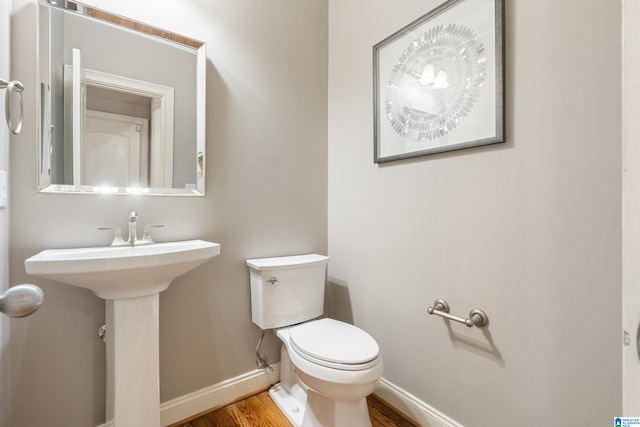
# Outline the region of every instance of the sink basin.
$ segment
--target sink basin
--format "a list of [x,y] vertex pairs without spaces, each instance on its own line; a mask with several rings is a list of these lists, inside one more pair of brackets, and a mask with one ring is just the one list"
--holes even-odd
[[98,296],[104,299],[118,299],[135,298],[158,293],[166,289],[174,279],[216,256],[220,253],[220,245],[202,240],[177,241],[143,246],[101,247],[45,250],[25,261],[26,273],[92,290]]
[[106,408],[108,424],[114,427],[156,427],[161,426],[159,386],[159,293],[167,288],[175,278],[191,270],[220,253],[220,244],[199,240],[184,241],[140,246],[82,248],[45,250],[25,261],[26,273],[92,290],[98,296],[105,299],[105,310],[107,395]]

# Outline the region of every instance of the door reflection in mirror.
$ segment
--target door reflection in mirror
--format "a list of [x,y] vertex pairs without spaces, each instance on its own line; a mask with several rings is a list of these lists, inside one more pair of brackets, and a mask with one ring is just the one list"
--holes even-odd
[[[192,40],[77,3],[64,2],[73,11],[43,1],[39,8],[40,48],[39,77],[41,81],[39,163],[41,169],[39,187],[42,191],[93,192],[106,185],[118,192],[128,192],[128,187],[146,187],[149,193],[202,195],[204,190],[204,172],[205,47],[203,43]],[[139,134],[132,134],[130,129],[114,130],[115,123],[123,124],[123,118],[108,115],[128,116],[129,127],[142,130]],[[91,147],[87,146],[88,128],[87,111],[106,113],[99,119],[91,112]],[[106,152],[113,153],[110,157],[91,157]],[[110,22],[99,21],[94,16],[101,16]],[[108,131],[98,129],[94,126],[107,126]],[[143,32],[133,28],[144,28]]]

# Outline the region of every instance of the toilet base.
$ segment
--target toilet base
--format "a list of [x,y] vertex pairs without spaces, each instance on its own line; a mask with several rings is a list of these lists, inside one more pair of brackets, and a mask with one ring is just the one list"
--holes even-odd
[[300,427],[302,423],[307,395],[308,388],[302,383],[296,374],[293,364],[284,345],[281,348],[280,375],[280,382],[273,386],[269,391],[270,396],[277,405],[281,411],[295,427]]
[[269,389],[269,394],[280,410],[295,427],[300,427],[302,424],[305,408],[305,400],[299,401],[294,394],[280,383],[278,383]]
[[327,397],[313,391],[303,383],[295,372],[295,368],[288,354],[286,346],[282,345],[281,350],[281,381],[269,389],[269,394],[280,410],[295,427],[371,427],[366,397],[358,400],[338,400]]
[[346,426],[353,427],[372,427],[370,420],[366,398],[356,401],[337,401],[323,396],[310,390],[306,391],[306,401],[301,401],[280,382],[269,390],[269,394],[281,411],[295,427],[342,427]]
[[301,427],[342,427],[346,426],[353,427],[372,427],[369,415],[366,398],[354,401],[344,401],[331,399],[309,390],[307,395],[306,406]]

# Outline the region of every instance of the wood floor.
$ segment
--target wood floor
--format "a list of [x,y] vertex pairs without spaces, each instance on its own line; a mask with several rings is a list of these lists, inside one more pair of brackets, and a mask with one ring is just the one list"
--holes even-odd
[[[170,427],[292,427],[287,419],[279,410],[266,391],[262,392],[226,406],[197,416],[179,423],[171,425]],[[420,427],[416,423],[406,418],[383,401],[372,394],[368,399],[369,411],[373,427]]]

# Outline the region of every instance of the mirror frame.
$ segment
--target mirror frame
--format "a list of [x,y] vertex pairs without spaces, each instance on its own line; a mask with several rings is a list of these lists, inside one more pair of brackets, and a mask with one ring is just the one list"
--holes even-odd
[[[206,44],[202,42],[87,5],[76,1],[64,0],[53,1],[49,0],[39,0],[36,14],[37,78],[39,91],[43,92],[36,96],[36,112],[38,128],[37,137],[37,189],[41,193],[93,194],[197,196],[204,196],[205,192],[206,126]],[[196,169],[196,189],[141,187],[100,187],[89,185],[50,184],[50,175],[48,175],[49,183],[44,179],[45,157],[44,136],[46,131],[43,119],[51,113],[45,108],[48,101],[43,99],[44,93],[40,77],[42,70],[40,46],[42,36],[40,26],[41,14],[40,10],[42,6],[59,9],[67,13],[78,14],[92,20],[154,39],[167,44],[176,44],[182,49],[193,49],[196,56],[196,157],[194,161]],[[48,70],[51,75],[51,64],[49,63]],[[49,38],[51,29],[49,24]],[[46,58],[50,61],[48,53]]]

